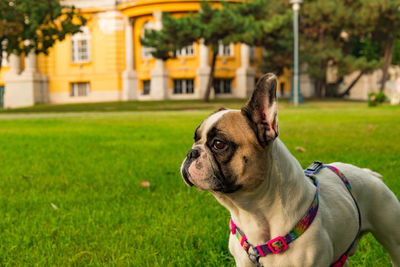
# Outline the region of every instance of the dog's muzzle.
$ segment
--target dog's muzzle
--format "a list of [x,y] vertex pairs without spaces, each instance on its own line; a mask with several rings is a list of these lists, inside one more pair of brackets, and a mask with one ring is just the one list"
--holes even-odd
[[181,173],[184,180],[188,186],[192,186],[194,185],[189,179],[189,175],[188,170],[193,161],[199,157],[200,155],[200,151],[196,149],[192,149],[187,153],[187,157],[184,162],[181,169]]

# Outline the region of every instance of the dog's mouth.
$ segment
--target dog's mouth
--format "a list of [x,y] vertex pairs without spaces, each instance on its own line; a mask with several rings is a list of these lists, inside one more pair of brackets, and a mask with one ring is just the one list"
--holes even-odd
[[186,166],[186,161],[184,165],[182,168],[181,173],[184,180],[187,185],[191,187],[194,185],[189,179],[188,166]]

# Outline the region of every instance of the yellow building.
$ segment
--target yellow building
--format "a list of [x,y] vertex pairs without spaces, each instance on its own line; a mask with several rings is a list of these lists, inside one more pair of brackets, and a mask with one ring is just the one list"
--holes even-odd
[[[199,10],[201,0],[135,0],[127,1],[103,0],[99,1],[81,0],[64,0],[63,4],[76,6],[89,19],[87,25],[82,28],[82,32],[69,37],[55,45],[47,56],[30,54],[25,57],[10,56],[0,74],[0,96],[5,85],[4,108],[30,106],[39,103],[67,103],[113,101],[177,99],[199,99],[204,95],[210,69],[211,56],[210,49],[201,43],[196,43],[176,52],[177,57],[164,62],[152,57],[148,48],[142,46],[139,41],[145,29],[160,29],[162,25],[162,11],[178,16]],[[222,98],[247,97],[254,86],[255,80],[260,74],[259,69],[262,56],[262,49],[240,44],[232,44],[226,46],[220,45],[216,66],[213,97]],[[289,77],[283,76],[279,83],[281,94],[289,95]]]

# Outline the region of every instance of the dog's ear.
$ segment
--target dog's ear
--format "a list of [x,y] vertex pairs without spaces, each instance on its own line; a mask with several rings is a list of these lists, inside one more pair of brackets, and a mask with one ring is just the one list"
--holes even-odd
[[278,129],[277,106],[277,79],[275,75],[271,73],[269,73],[262,76],[257,83],[254,91],[251,97],[247,103],[242,109],[242,113],[249,119],[261,145],[265,146],[277,137],[279,132]]

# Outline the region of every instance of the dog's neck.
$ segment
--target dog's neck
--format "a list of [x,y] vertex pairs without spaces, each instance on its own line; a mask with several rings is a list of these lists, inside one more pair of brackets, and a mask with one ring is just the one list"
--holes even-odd
[[290,231],[308,210],[314,196],[316,188],[305,176],[299,163],[291,154],[282,142],[277,138],[266,152],[268,171],[263,182],[257,189],[250,192],[239,192],[231,194],[225,194],[213,193],[217,200],[229,210],[235,223],[244,233],[252,245],[257,245],[262,244],[277,236],[284,235]]

